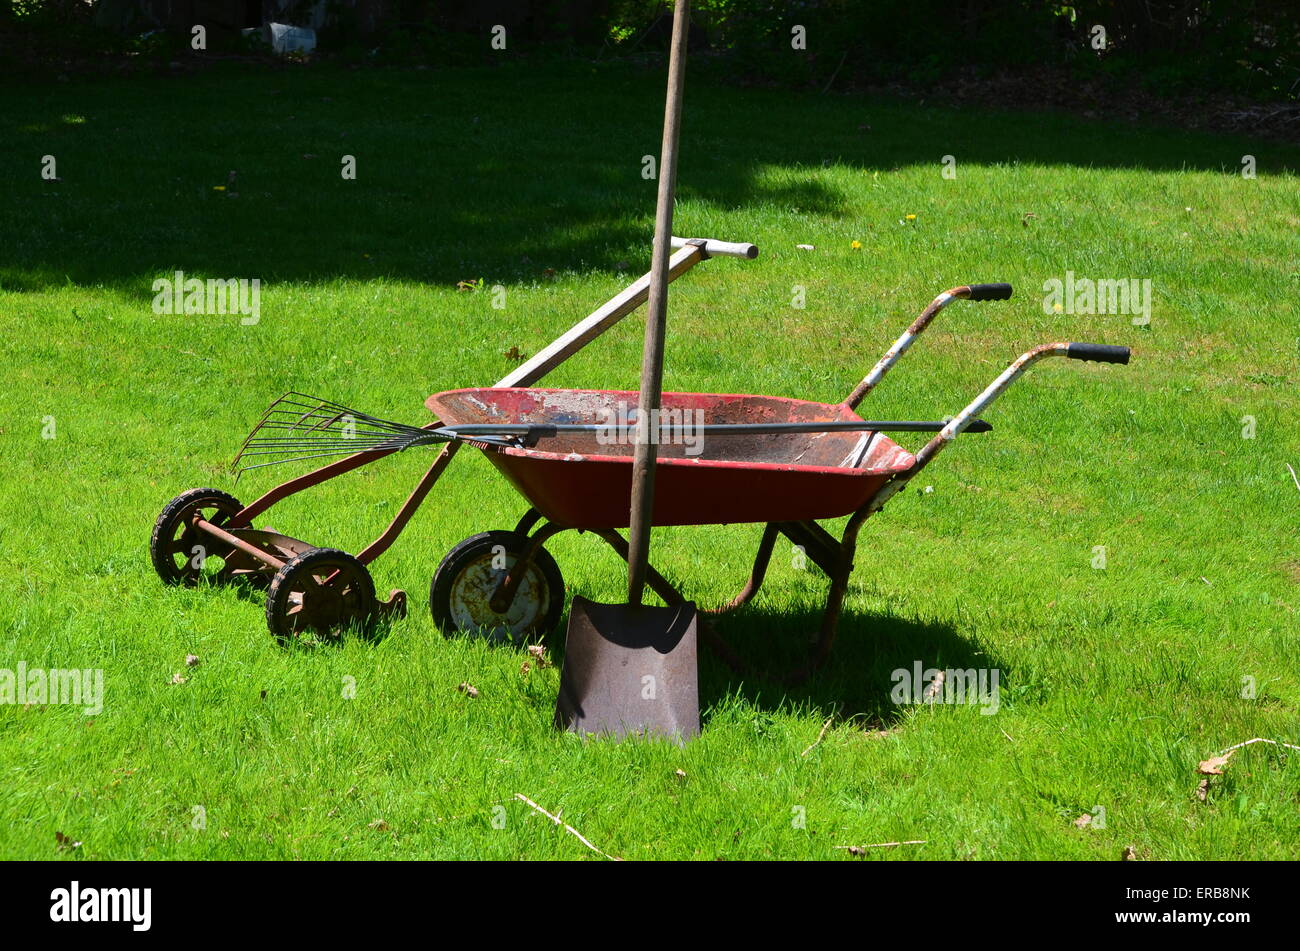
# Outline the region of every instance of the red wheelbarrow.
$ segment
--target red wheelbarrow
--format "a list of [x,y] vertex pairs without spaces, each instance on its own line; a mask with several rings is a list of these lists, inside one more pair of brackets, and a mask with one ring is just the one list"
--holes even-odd
[[[1049,342],[1023,354],[956,416],[942,423],[882,424],[865,432],[855,409],[948,302],[961,298],[979,301],[1009,298],[1009,284],[954,287],[934,300],[841,404],[825,404],[762,395],[663,393],[653,526],[765,522],[748,584],[730,602],[709,612],[720,615],[746,604],[760,589],[778,535],[784,535],[830,578],[830,589],[813,655],[800,676],[823,662],[831,649],[861,526],[961,433],[990,428],[977,417],[1033,363],[1050,356],[1127,364],[1128,347]],[[548,632],[560,619],[565,593],[559,568],[543,546],[558,533],[571,529],[592,532],[626,560],[629,546],[618,530],[627,526],[635,421],[629,416],[638,394],[624,391],[493,388],[455,390],[432,395],[426,403],[447,429],[472,440],[512,425],[523,435],[536,425],[547,437],[515,445],[487,444],[478,447],[532,506],[511,531],[494,531],[470,537],[451,550],[435,573],[430,595],[433,616],[445,631],[477,631],[516,641]],[[939,430],[915,455],[882,434],[885,428]],[[667,604],[684,604],[687,598],[652,567],[647,582]],[[706,628],[711,644],[736,668],[744,665]],[[818,522],[850,515],[838,539]]]

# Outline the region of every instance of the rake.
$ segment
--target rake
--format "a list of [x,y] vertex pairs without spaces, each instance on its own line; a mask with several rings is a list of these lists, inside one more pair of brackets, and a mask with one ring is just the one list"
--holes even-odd
[[[544,438],[583,433],[609,433],[617,428],[609,424],[531,423],[433,425],[425,429],[376,417],[331,400],[292,391],[272,403],[245,441],[231,466],[240,473],[257,468],[336,455],[349,455],[365,451],[392,452],[435,443],[466,442],[481,449],[532,447]],[[660,443],[683,434],[710,436],[850,432],[938,432],[948,421],[836,421],[738,424],[730,423],[659,427]],[[238,466],[247,456],[282,456],[269,461]],[[981,433],[992,428],[986,421],[976,419],[966,429]]]

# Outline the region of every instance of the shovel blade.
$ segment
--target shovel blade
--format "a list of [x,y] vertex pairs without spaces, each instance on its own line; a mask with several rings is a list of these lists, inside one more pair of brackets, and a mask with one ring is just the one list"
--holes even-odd
[[571,607],[555,722],[557,727],[579,733],[611,734],[620,737],[633,733],[657,734],[684,741],[700,734],[698,691],[696,608],[692,602],[666,607],[602,604],[575,596]]

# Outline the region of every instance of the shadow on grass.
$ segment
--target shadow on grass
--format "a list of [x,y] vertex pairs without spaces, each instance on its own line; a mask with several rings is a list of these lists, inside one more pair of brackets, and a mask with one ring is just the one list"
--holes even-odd
[[[77,84],[39,91],[16,103],[0,137],[0,162],[30,173],[10,177],[0,224],[11,248],[0,268],[0,288],[27,291],[68,284],[100,284],[148,301],[153,277],[179,269],[192,277],[258,277],[264,282],[392,279],[450,286],[460,280],[542,281],[554,270],[642,273],[648,256],[656,182],[643,176],[644,158],[658,153],[663,79],[657,71],[607,65],[594,80],[587,68],[560,66],[414,72],[313,68],[294,71],[218,70],[190,77]],[[854,213],[849,199],[820,174],[828,163],[869,171],[936,164],[945,152],[970,165],[1015,162],[1158,170],[1203,169],[1239,171],[1239,144],[1179,132],[1050,116],[932,109],[846,97],[715,87],[699,83],[687,100],[679,194],[724,212],[763,208],[841,218]],[[1261,167],[1297,165],[1294,148],[1261,151]],[[55,158],[58,181],[43,180],[37,161]],[[348,155],[355,159],[355,178],[343,177]],[[753,235],[719,234],[740,241]]]
[[749,606],[732,615],[712,619],[715,629],[741,659],[766,676],[740,675],[702,645],[700,692],[702,709],[713,708],[712,716],[728,708],[731,698],[742,699],[759,710],[772,711],[784,708],[807,710],[842,721],[859,717],[876,728],[888,727],[899,715],[894,686],[905,678],[910,690],[917,664],[921,670],[998,670],[1000,683],[1006,681],[1010,668],[949,624],[913,620],[890,615],[842,615],[833,652],[822,668],[801,683],[787,684],[779,678],[807,663],[810,648],[809,635],[820,627],[821,610],[777,614]]
[[[341,647],[345,640],[356,638],[368,643],[377,645],[395,633],[400,633],[403,618],[390,614],[384,615],[380,614],[370,618],[363,626],[350,625],[338,636],[321,637],[313,632],[305,631],[290,642],[279,642],[283,649],[310,652]],[[237,599],[256,607],[258,614],[264,616],[266,612],[267,589],[270,581],[269,576],[259,575],[252,577],[244,576],[224,582],[221,586],[230,589]],[[268,638],[280,640],[267,629],[266,634]]]

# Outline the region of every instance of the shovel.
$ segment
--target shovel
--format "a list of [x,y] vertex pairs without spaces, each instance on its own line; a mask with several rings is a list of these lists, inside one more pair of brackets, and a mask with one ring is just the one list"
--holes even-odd
[[661,608],[642,604],[647,574],[657,446],[651,435],[660,404],[670,246],[681,104],[684,80],[688,0],[676,0],[672,35],[647,318],[638,403],[637,432],[633,464],[628,562],[628,603],[608,605],[577,597],[572,602],[555,721],[558,727],[581,733],[658,734],[684,741],[700,732],[697,663],[697,613],[692,601]]

